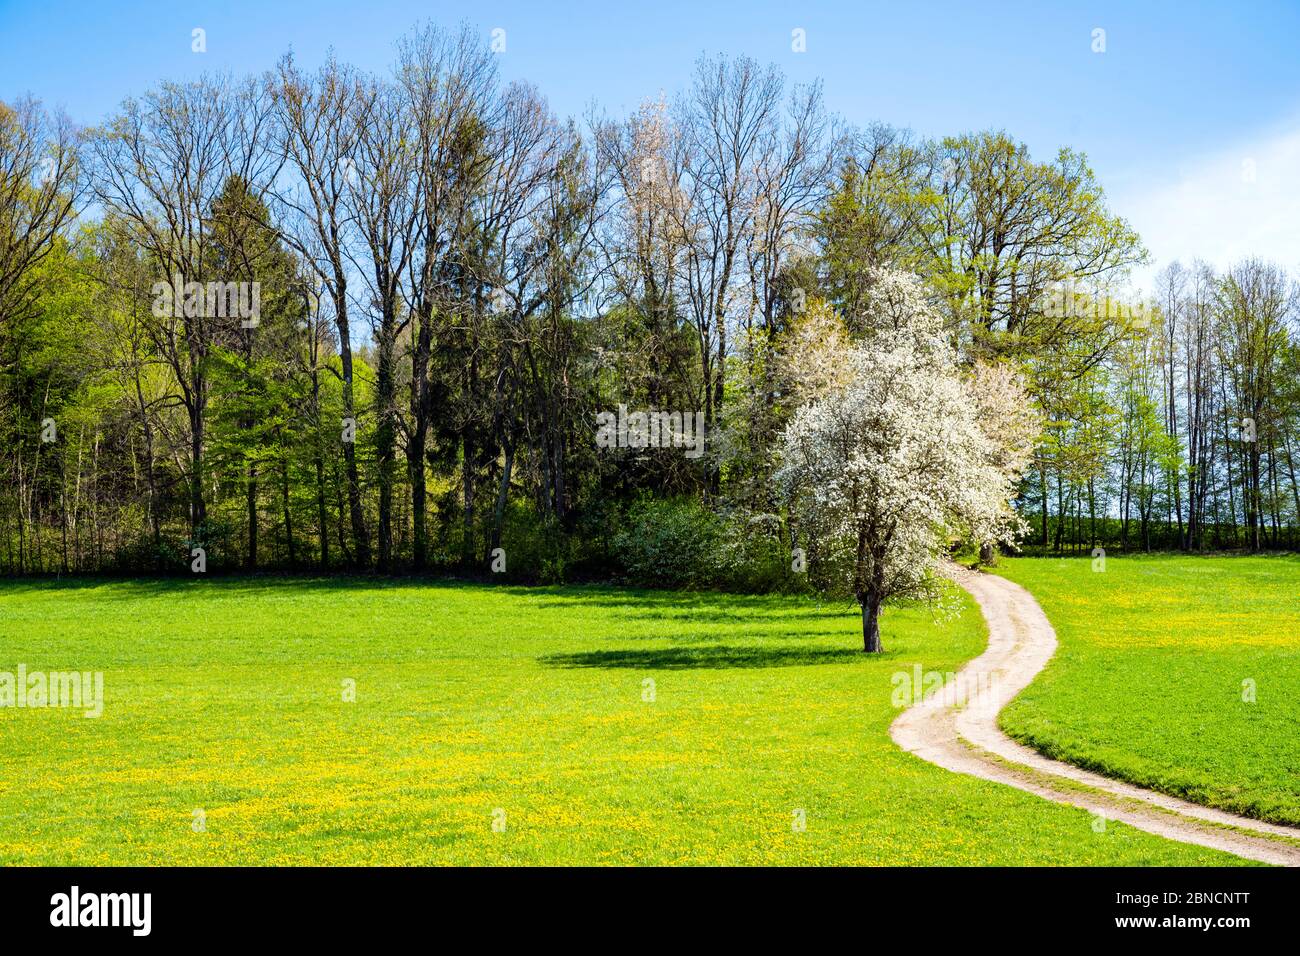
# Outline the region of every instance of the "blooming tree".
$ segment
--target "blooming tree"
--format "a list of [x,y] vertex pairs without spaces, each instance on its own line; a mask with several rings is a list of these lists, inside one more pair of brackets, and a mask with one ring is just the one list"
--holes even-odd
[[796,412],[785,432],[779,477],[804,528],[827,549],[844,553],[852,570],[852,590],[862,608],[864,651],[882,651],[878,616],[886,599],[932,595],[932,567],[950,536],[965,535],[981,543],[1010,539],[1024,527],[1009,505],[1028,451],[1026,409],[1030,404],[1012,376],[986,370],[973,376],[963,370],[939,314],[929,305],[918,279],[905,273],[877,269],[871,283],[865,336],[843,352],[843,363],[849,374]]
[[830,304],[819,297],[809,301],[803,313],[793,321],[786,341],[778,357],[778,367],[789,387],[792,399],[798,404],[805,404],[849,383],[850,369],[843,359],[850,345],[848,329]]

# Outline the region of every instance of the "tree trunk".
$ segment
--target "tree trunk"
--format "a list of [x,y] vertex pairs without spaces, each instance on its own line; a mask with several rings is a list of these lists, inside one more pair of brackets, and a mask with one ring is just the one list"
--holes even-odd
[[290,568],[296,570],[297,566],[296,550],[293,531],[290,486],[290,480],[288,468],[288,461],[286,456],[281,463],[282,503],[288,556]]
[[867,592],[864,596],[862,602],[862,613],[864,648],[864,653],[883,653],[880,634],[879,621],[881,603],[877,595],[873,592]]
[[246,565],[249,570],[255,570],[258,562],[258,511],[257,507],[258,495],[258,474],[256,462],[249,461],[248,466],[248,476],[246,494],[246,504],[248,528]]
[[507,504],[513,463],[514,451],[513,443],[505,447],[504,460],[495,508],[489,553],[490,560],[492,550],[500,548],[505,509]]
[[320,380],[318,368],[318,336],[313,328],[312,335],[311,357],[312,367],[311,414],[316,426],[315,449],[313,460],[315,475],[320,558],[320,566],[323,571],[329,567],[329,552],[323,442],[320,418]]
[[1049,532],[1049,508],[1048,485],[1045,464],[1039,468],[1040,484],[1041,510],[1041,543],[1045,552],[1050,544]]
[[196,406],[191,409],[191,447],[190,451],[191,463],[190,497],[191,537],[194,545],[206,547],[207,543],[206,539],[206,506],[203,491],[203,410]]
[[[369,543],[362,506],[359,473],[354,442],[344,442],[344,452],[348,509],[354,546],[353,562],[363,568],[369,566],[370,556]],[[353,382],[353,360],[343,283],[339,282],[335,298],[336,324],[339,335],[339,349],[344,381],[343,385],[344,417],[356,422]]]
[[477,451],[471,439],[465,436],[463,444],[462,485],[463,511],[462,516],[462,565],[467,569],[473,567],[475,552],[475,474],[474,461]]
[[145,446],[145,471],[149,494],[149,515],[154,552],[153,559],[154,567],[158,570],[162,570],[161,524],[158,487],[155,472],[154,434],[141,384],[139,365],[134,368],[134,382]]
[[431,334],[432,317],[427,313],[421,316],[412,363],[410,406],[413,421],[407,444],[407,459],[411,493],[413,530],[413,563],[416,570],[424,570],[427,560],[427,530],[426,439],[431,407],[431,393],[428,370],[432,339]]
[[329,569],[329,551],[326,498],[323,459],[320,451],[318,435],[318,444],[314,462],[316,478],[316,490],[319,532],[320,565],[322,570]]
[[394,469],[397,426],[395,420],[395,345],[396,321],[391,303],[385,303],[379,337],[376,382],[377,425],[376,434],[376,450],[378,481],[378,556],[377,565],[380,572],[391,570],[393,556],[392,506],[395,480]]

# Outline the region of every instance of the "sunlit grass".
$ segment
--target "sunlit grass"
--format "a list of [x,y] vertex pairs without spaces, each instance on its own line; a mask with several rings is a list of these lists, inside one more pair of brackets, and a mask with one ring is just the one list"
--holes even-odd
[[[1234,858],[1156,838],[1116,824],[1094,833],[1089,816],[1004,787],[949,773],[898,750],[888,738],[893,674],[917,664],[948,673],[983,649],[986,631],[969,601],[957,621],[936,622],[925,608],[891,609],[885,619],[885,657],[860,655],[860,622],[853,608],[786,599],[575,588],[536,589],[369,581],[255,578],[133,583],[0,584],[0,669],[103,670],[106,706],[99,720],[64,710],[0,709],[0,862],[62,864],[675,864],[1070,864],[1221,863]],[[356,702],[344,701],[344,680],[355,680]]]
[[1007,732],[1052,756],[1198,802],[1281,823],[1300,825],[1300,559],[1293,557],[1107,557],[1103,571],[1094,571],[1091,559],[1022,559],[1005,561],[999,571],[1034,593],[1058,632],[1060,650],[1046,671],[1002,714]]

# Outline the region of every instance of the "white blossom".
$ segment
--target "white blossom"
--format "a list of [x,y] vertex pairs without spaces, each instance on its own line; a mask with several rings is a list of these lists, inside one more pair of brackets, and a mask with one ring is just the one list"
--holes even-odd
[[[929,577],[937,555],[953,536],[969,536],[980,542],[1007,540],[1022,527],[1009,505],[1025,455],[1018,432],[1009,443],[985,430],[986,423],[1014,421],[1004,404],[1018,393],[1014,377],[991,373],[965,374],[938,313],[929,305],[919,280],[907,274],[882,270],[874,274],[864,337],[843,353],[847,384],[835,385],[797,411],[784,433],[783,462],[777,474],[807,530],[823,549],[850,554],[853,590],[863,608],[866,649],[878,649],[878,613],[886,598],[930,594]],[[980,395],[980,385],[994,382],[997,394]]]

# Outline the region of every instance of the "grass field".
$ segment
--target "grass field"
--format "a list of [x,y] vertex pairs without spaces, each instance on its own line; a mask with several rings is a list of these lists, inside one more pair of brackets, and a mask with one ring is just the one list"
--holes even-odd
[[[887,655],[871,660],[860,653],[860,622],[852,609],[784,599],[581,588],[524,589],[343,580],[217,579],[146,583],[0,584],[0,670],[103,670],[106,706],[97,720],[66,710],[0,709],[0,862],[15,864],[743,863],[748,864],[1219,864],[1237,858],[1169,842],[1114,823],[1095,833],[1089,815],[1007,788],[946,772],[898,750],[886,736],[893,716],[891,675],[915,664],[947,673],[982,650],[986,631],[970,603],[958,621],[936,624],[926,609],[891,610],[884,619]],[[346,679],[355,680],[356,702],[343,701]]]
[[[1005,561],[999,571],[1035,594],[1061,639],[1058,654],[1042,675],[1003,712],[1002,725],[1013,736],[1054,757],[1197,802],[1278,823],[1300,825],[1300,557],[1119,557],[1109,556],[1103,572],[1093,572],[1091,559],[1021,559]],[[1254,702],[1242,698],[1253,684]]]

